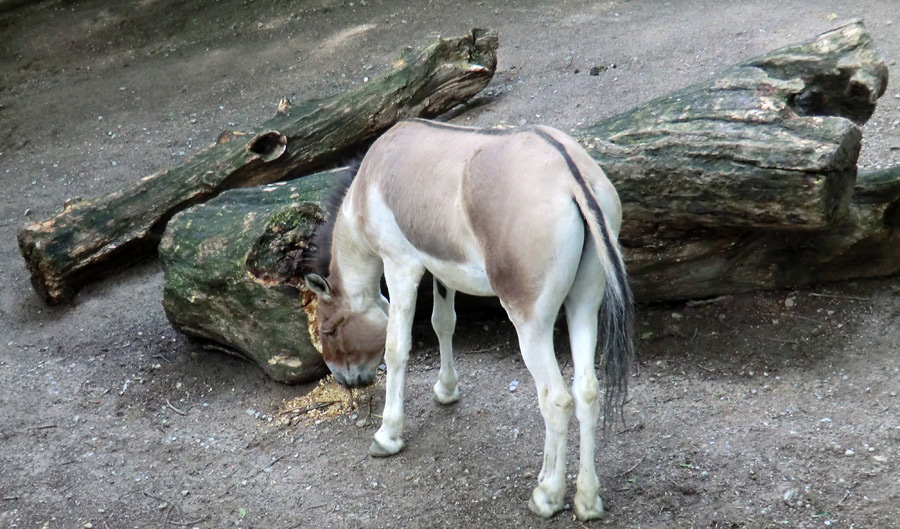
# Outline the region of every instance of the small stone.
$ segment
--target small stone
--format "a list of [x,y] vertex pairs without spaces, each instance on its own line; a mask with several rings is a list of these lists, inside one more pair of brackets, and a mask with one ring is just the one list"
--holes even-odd
[[517,390],[519,383],[518,379],[514,379],[509,385],[509,390],[510,392],[514,392]]
[[671,315],[671,317],[672,319],[679,320],[683,319],[683,315],[682,314],[677,312],[673,312]]
[[798,493],[797,489],[791,489],[787,491],[786,491],[783,496],[783,500],[788,506],[792,505],[792,500],[796,497]]
[[847,449],[844,453],[845,456],[851,456],[855,455],[855,452],[851,449]]
[[785,307],[790,308],[794,306],[795,304],[795,299],[791,297],[788,297],[785,301],[784,303]]

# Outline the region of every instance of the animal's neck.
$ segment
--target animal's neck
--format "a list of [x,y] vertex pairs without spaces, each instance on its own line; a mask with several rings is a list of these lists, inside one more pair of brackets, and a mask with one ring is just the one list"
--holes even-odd
[[334,227],[332,247],[332,257],[329,276],[338,283],[352,310],[364,310],[378,304],[381,299],[380,283],[383,272],[383,264],[380,258],[362,243],[360,233],[339,214]]

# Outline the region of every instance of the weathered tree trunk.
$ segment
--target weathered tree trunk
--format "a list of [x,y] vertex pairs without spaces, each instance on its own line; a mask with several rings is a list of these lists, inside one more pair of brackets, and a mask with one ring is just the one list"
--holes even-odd
[[707,234],[742,230],[811,231],[825,229],[846,214],[855,179],[862,134],[857,124],[868,120],[887,85],[887,71],[861,21],[853,21],[810,41],[781,49],[733,67],[720,75],[655,100],[575,133],[615,183],[626,210],[622,236],[626,246],[653,254],[671,242],[684,250],[686,240],[715,238]]
[[182,209],[208,199],[226,189],[263,184],[307,174],[339,159],[372,139],[401,118],[438,115],[478,93],[492,77],[496,67],[497,35],[476,29],[469,35],[451,39],[441,39],[419,53],[406,52],[390,71],[354,89],[332,97],[293,105],[283,100],[276,115],[248,134],[224,132],[215,144],[181,166],[145,177],[133,186],[91,201],[69,201],[60,215],[25,227],[17,237],[36,290],[49,304],[65,301],[84,283],[91,280],[98,271],[137,257],[153,255],[168,218]]
[[218,343],[256,363],[274,379],[286,382],[303,382],[323,376],[328,371],[310,337],[316,337],[315,297],[302,286],[301,259],[314,229],[325,217],[321,205],[334,182],[346,168],[316,174],[293,182],[271,184],[263,187],[227,191],[209,201],[178,214],[169,222],[158,251],[165,271],[163,306],[170,321],[179,331]]

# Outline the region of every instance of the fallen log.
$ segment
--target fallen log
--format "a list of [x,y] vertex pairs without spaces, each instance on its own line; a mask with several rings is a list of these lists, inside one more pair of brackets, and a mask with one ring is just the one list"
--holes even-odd
[[322,204],[335,181],[346,169],[320,173],[298,180],[254,188],[227,191],[212,200],[175,215],[168,225],[159,247],[159,256],[165,272],[163,305],[168,318],[178,331],[223,345],[226,350],[255,362],[273,379],[285,382],[303,382],[322,377],[328,371],[310,337],[317,337],[315,314],[316,298],[302,286],[302,257],[313,231],[324,218]]
[[789,46],[732,67],[716,77],[656,99],[591,127],[575,131],[575,135],[612,179],[625,206],[624,245],[652,255],[672,241],[683,250],[686,239],[720,238],[718,234],[743,230],[808,231],[823,230],[846,214],[856,175],[856,164],[861,144],[860,124],[869,118],[887,85],[888,71],[860,20],[855,20],[805,43]]
[[[325,372],[317,352],[316,298],[303,286],[304,255],[315,227],[323,219],[326,192],[346,169],[338,169],[287,183],[227,192],[206,204],[191,208],[172,219],[160,246],[160,257],[165,271],[164,306],[168,317],[178,331],[218,343],[255,362],[274,379],[294,383],[313,379]],[[684,251],[692,257],[640,262],[628,258],[628,267],[636,296],[647,301],[692,299],[760,289],[796,288],[849,279],[900,274],[900,166],[860,174],[847,214],[829,229],[816,232],[751,230],[704,242],[706,252]]]
[[340,95],[293,105],[283,99],[275,116],[248,133],[224,132],[214,144],[181,166],[157,172],[118,192],[89,201],[71,200],[65,206],[63,212],[49,219],[25,226],[17,236],[35,290],[47,303],[59,303],[70,299],[80,286],[112,267],[154,254],[165,224],[177,212],[214,196],[226,189],[258,185],[307,174],[333,163],[373,139],[402,117],[434,117],[471,98],[486,86],[496,69],[497,34],[475,29],[471,34],[456,38],[440,39],[420,52],[406,51],[390,71]]

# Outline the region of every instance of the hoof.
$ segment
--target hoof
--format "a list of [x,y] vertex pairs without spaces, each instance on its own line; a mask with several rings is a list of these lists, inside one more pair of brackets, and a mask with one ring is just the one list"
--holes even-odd
[[376,439],[372,441],[369,450],[370,456],[378,458],[389,457],[398,454],[403,447],[401,439],[394,443],[390,443],[387,447]]
[[582,521],[602,519],[605,515],[602,499],[598,496],[594,495],[594,497],[584,498],[576,494],[574,501],[574,508],[577,518]]
[[539,487],[533,490],[533,492],[528,504],[529,509],[534,513],[544,518],[549,518],[551,517],[563,509],[564,505],[562,501],[552,502],[543,490]]
[[434,387],[434,400],[438,403],[444,405],[449,405],[457,402],[460,396],[458,388],[457,386],[452,392],[448,392],[441,382],[437,382]]

